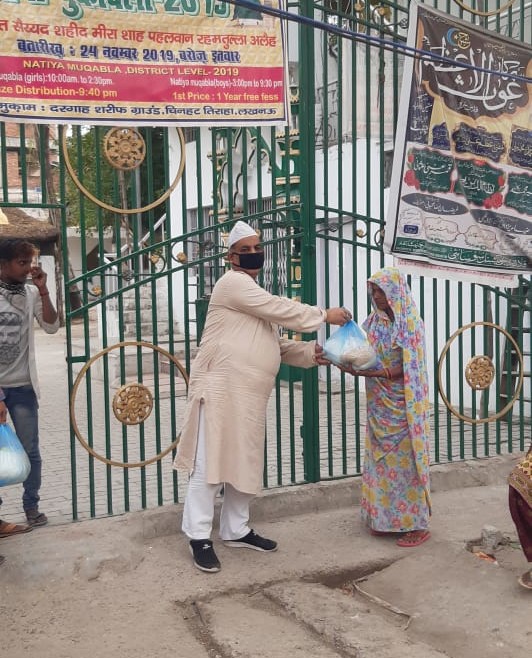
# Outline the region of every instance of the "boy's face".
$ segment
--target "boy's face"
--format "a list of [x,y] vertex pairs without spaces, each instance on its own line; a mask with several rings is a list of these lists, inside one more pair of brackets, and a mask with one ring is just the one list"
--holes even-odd
[[2,261],[0,267],[0,275],[3,281],[7,283],[24,283],[29,277],[32,265],[33,253],[23,254],[13,259]]

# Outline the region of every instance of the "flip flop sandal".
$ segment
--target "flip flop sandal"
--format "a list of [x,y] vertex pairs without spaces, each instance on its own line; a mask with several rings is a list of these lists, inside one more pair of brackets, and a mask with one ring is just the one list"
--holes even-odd
[[19,534],[30,532],[33,528],[31,526],[21,525],[0,521],[0,538],[7,538]]
[[402,547],[416,547],[420,545],[426,541],[430,538],[430,531],[413,531],[407,533],[397,540],[396,545]]
[[372,536],[388,536],[394,533],[391,532],[389,531],[380,531],[370,528],[369,527],[369,531]]
[[532,572],[528,571],[523,574],[518,578],[518,582],[521,586],[525,588],[525,589],[532,590]]

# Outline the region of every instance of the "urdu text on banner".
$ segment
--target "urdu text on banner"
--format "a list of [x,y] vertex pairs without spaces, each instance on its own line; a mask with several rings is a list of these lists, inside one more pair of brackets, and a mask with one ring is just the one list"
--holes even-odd
[[[46,123],[172,125],[286,125],[288,117],[288,99],[284,27],[279,19],[220,0],[189,0],[185,2],[146,0],[0,0],[0,119]],[[278,8],[284,0],[267,0]]]
[[429,275],[488,283],[490,278],[501,283],[514,281],[516,275],[532,271],[532,57],[531,48],[442,13],[412,2],[408,44],[442,59],[406,57],[384,245],[386,251],[396,256],[400,265],[411,263],[413,269]]

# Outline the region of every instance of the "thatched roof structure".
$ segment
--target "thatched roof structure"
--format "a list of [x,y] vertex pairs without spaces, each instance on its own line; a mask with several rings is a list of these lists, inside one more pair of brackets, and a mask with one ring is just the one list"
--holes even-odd
[[44,255],[47,252],[53,253],[53,245],[57,240],[59,236],[59,231],[48,222],[35,219],[30,216],[20,208],[10,207],[0,208],[0,240],[3,238],[18,238],[27,240],[36,244]]

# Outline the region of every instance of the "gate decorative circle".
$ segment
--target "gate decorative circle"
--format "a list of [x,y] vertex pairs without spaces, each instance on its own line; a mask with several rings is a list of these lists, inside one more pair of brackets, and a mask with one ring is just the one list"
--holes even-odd
[[[151,458],[136,462],[124,462],[108,458],[98,453],[81,434],[77,421],[75,410],[75,406],[78,390],[84,378],[95,362],[111,351],[131,346],[151,349],[161,354],[174,364],[183,378],[188,389],[188,374],[178,359],[166,350],[156,345],[143,341],[122,341],[106,348],[99,352],[86,362],[78,374],[74,383],[70,397],[70,415],[72,428],[78,441],[91,456],[108,465],[124,468],[143,467],[160,460],[178,446],[180,435],[166,448]],[[145,421],[150,415],[153,404],[153,397],[148,388],[138,382],[124,385],[116,392],[113,401],[113,410],[117,419],[124,424],[129,425],[139,424]]]
[[[181,157],[180,164],[175,177],[170,186],[153,202],[144,206],[136,208],[124,208],[113,206],[99,199],[86,188],[79,179],[70,160],[68,152],[67,135],[67,131],[63,129],[61,144],[65,165],[72,180],[81,193],[98,206],[112,212],[119,214],[136,214],[146,212],[158,206],[168,198],[175,188],[181,179],[184,171],[185,163],[185,140],[183,132],[180,128],[176,128],[180,143],[180,149]],[[120,169],[109,159],[110,164],[115,168]]]
[[139,131],[133,128],[113,128],[106,133],[104,140],[104,155],[109,163],[115,168],[126,171],[133,170],[139,167],[145,159],[146,153],[146,146],[143,138]]
[[[441,352],[438,364],[438,385],[439,393],[449,411],[461,420],[473,424],[493,422],[504,416],[512,407],[519,396],[524,377],[523,356],[516,341],[510,333],[500,326],[488,321],[477,321],[466,325],[457,330],[449,339]],[[478,326],[483,326],[494,329],[502,333],[512,345],[519,361],[519,379],[513,396],[505,406],[496,414],[482,418],[475,418],[461,414],[457,409],[453,407],[443,391],[442,372],[445,359],[454,340],[464,332]],[[490,386],[495,374],[495,369],[490,357],[483,355],[472,357],[466,367],[466,379],[471,388],[481,390]]]
[[488,356],[480,355],[471,358],[466,366],[465,375],[467,381],[471,388],[478,390],[484,390],[490,386],[495,376],[495,369],[492,361]]
[[113,411],[117,419],[124,424],[131,425],[139,424],[145,421],[149,416],[153,407],[153,397],[149,389],[140,383],[122,385],[118,390],[113,399]]

